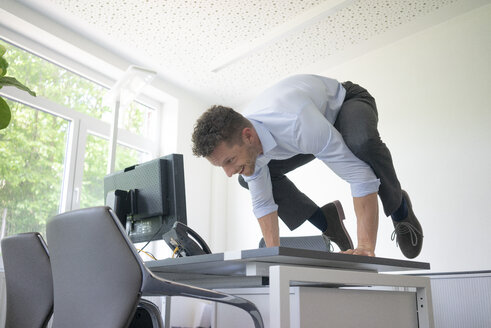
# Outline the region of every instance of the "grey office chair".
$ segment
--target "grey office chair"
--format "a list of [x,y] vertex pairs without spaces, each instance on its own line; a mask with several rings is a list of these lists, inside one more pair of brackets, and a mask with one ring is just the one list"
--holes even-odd
[[141,296],[184,296],[219,302],[236,306],[248,312],[257,328],[263,327],[263,322],[260,314],[255,305],[244,299],[223,293],[178,283],[159,278],[148,270],[125,233],[117,218],[109,207],[93,207],[60,214],[50,219],[47,225],[47,238],[50,249],[55,298],[53,328],[112,327],[127,327],[130,323]]
[[[6,280],[7,298],[6,324],[4,328],[46,328],[53,312],[53,283],[48,248],[42,236],[36,232],[31,233],[23,233],[7,237],[1,241]],[[141,299],[129,328],[162,328],[163,324],[159,309],[155,304],[147,300]]]
[[6,328],[31,328],[46,327],[53,311],[53,287],[50,262],[48,251],[45,243],[42,237],[39,233],[23,233],[3,238],[1,242],[5,274],[7,297]]

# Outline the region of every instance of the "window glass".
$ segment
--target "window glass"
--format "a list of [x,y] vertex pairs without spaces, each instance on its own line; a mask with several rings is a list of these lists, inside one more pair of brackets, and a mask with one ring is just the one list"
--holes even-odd
[[[107,173],[108,153],[108,140],[89,133],[87,140],[85,154],[84,168],[81,197],[80,202],[80,208],[104,205],[104,177]],[[127,167],[150,160],[151,156],[149,153],[143,152],[118,144],[116,150],[116,154],[115,171],[120,171]]]
[[119,127],[128,130],[133,133],[149,138],[151,137],[150,134],[151,127],[150,126],[151,122],[155,119],[155,110],[152,109],[137,102],[133,101],[128,107],[122,111],[122,115],[120,117]]
[[23,232],[35,231],[44,233],[46,221],[49,217],[58,214],[62,190],[67,139],[70,126],[69,121],[19,103],[7,100],[13,114],[11,122],[7,129],[0,130],[0,203],[1,237]]
[[[53,101],[106,122],[112,124],[112,108],[103,104],[103,96],[107,93],[108,89],[39,57],[0,40],[0,44],[8,49],[4,56],[9,64],[7,75],[16,77],[22,83],[28,86],[40,96],[47,98]],[[121,111],[119,127],[145,137],[149,137],[150,124],[155,115],[155,110],[134,101],[127,108]]]
[[102,97],[108,90],[95,83],[39,57],[0,40],[0,44],[6,47],[7,51],[4,56],[9,64],[7,75],[16,77],[22,83],[28,86],[40,96],[47,98],[53,101],[75,110],[103,120],[111,117],[112,113],[110,108],[102,105]]
[[128,167],[136,164],[145,162],[151,160],[151,154],[147,152],[144,152],[119,144],[117,145],[116,154],[115,171],[120,171]]
[[80,198],[80,208],[104,205],[104,196],[103,179],[107,172],[108,154],[108,140],[91,134],[88,134],[85,151],[84,169],[83,174],[82,188]]

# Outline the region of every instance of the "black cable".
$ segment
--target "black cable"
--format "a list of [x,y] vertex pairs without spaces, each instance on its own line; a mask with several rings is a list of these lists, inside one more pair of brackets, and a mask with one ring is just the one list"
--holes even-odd
[[154,239],[160,232],[164,226],[163,224],[162,224],[158,231],[152,236],[149,240],[138,252],[139,253],[145,249],[151,241],[155,240]]

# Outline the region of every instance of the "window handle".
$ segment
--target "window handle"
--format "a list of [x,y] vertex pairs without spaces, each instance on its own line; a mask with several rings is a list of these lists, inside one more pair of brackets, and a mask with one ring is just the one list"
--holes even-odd
[[80,199],[80,188],[76,187],[77,188],[74,188],[73,196],[74,206],[75,204],[74,208],[78,208],[79,207]]

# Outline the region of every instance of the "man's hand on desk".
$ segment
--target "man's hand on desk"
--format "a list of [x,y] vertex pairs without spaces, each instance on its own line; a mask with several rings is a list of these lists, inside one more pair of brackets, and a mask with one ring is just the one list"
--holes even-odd
[[279,234],[278,215],[276,211],[259,218],[258,220],[265,242],[267,247],[274,247],[280,245]]
[[358,246],[358,247],[354,249],[350,249],[345,251],[340,252],[340,253],[345,254],[356,255],[369,256],[374,257],[375,255],[374,251],[371,249]]
[[[366,229],[370,232],[368,234],[364,232],[365,226],[366,225],[362,224],[358,227],[363,232],[358,235],[360,241],[357,248],[339,252],[345,254],[367,256],[375,257],[374,248],[375,250],[376,230],[379,224],[370,225],[370,229]],[[257,219],[261,228],[265,242],[267,247],[272,247],[279,246],[279,236],[278,215],[276,211]],[[376,223],[378,223],[377,219]]]
[[375,256],[374,252],[376,245],[378,225],[378,206],[377,193],[373,193],[362,197],[353,197],[354,208],[357,219],[357,236],[358,246],[354,249],[349,249],[341,253],[347,254],[369,256]]

